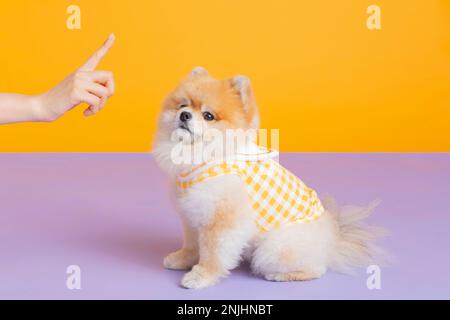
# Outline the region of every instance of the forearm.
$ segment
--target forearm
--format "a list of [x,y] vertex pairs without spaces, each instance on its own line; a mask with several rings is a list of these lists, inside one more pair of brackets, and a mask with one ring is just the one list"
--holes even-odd
[[43,113],[41,101],[40,96],[22,95],[21,94],[5,93],[4,94],[0,93],[0,124],[23,122],[47,121],[45,116]]

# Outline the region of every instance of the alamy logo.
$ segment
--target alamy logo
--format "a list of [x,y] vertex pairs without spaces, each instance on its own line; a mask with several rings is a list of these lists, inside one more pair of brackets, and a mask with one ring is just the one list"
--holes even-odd
[[240,129],[227,129],[223,132],[216,129],[209,129],[196,136],[190,132],[178,130],[173,131],[171,137],[171,141],[175,143],[171,150],[171,159],[174,164],[178,165],[182,164],[189,165],[196,164],[196,165],[212,161],[232,161],[243,155],[259,155],[254,148],[256,142],[258,142],[259,147],[274,150],[279,150],[279,129],[250,129],[246,130]]
[[69,290],[80,290],[81,288],[81,268],[77,265],[70,265],[69,267],[68,265],[66,272],[69,276],[68,276],[66,281],[66,285]]
[[67,7],[66,13],[69,14],[69,15],[66,21],[66,25],[69,30],[80,30],[81,28],[81,10],[79,6],[77,5],[69,5],[71,6]]
[[366,25],[369,30],[381,30],[381,8],[377,5],[370,5],[367,9],[367,14],[369,14],[369,16],[367,19]]
[[371,274],[370,275],[367,279],[366,284],[368,289],[371,290],[375,290],[373,289],[380,290],[381,288],[381,270],[379,266],[377,265],[370,265],[366,270],[367,274]]

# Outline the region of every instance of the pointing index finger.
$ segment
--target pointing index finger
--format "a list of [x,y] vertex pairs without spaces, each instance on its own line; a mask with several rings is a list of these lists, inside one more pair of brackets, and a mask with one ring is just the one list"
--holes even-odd
[[107,39],[104,43],[80,68],[80,70],[89,71],[93,71],[107,53],[114,43],[115,39],[115,35],[114,34],[110,34]]

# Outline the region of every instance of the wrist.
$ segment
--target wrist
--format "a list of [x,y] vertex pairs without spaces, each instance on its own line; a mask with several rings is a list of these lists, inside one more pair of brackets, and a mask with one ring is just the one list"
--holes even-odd
[[34,120],[34,121],[41,122],[52,122],[58,118],[58,116],[48,107],[47,98],[46,100],[47,93],[44,93],[39,95],[33,96],[31,98],[31,106],[33,114]]

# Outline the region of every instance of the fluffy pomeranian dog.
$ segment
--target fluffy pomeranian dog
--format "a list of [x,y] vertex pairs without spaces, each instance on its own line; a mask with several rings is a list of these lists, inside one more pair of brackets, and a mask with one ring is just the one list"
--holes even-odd
[[224,80],[213,79],[204,68],[198,67],[170,93],[164,101],[159,120],[159,127],[154,146],[154,154],[159,164],[168,174],[173,185],[172,192],[183,226],[184,236],[181,249],[167,255],[162,263],[168,269],[191,270],[184,275],[181,283],[184,288],[204,288],[215,284],[224,277],[244,259],[250,262],[253,273],[271,281],[301,281],[319,278],[329,269],[347,273],[356,267],[363,267],[371,264],[378,249],[373,243],[382,231],[361,221],[370,215],[377,203],[372,204],[367,207],[337,207],[332,200],[322,203],[314,190],[306,186],[300,179],[277,163],[276,152],[257,146],[253,138],[243,140],[227,155],[203,157],[201,161],[180,161],[175,158],[181,149],[207,148],[219,135],[214,135],[210,132],[225,134],[227,130],[250,130],[259,128],[258,110],[249,79],[243,75]]

